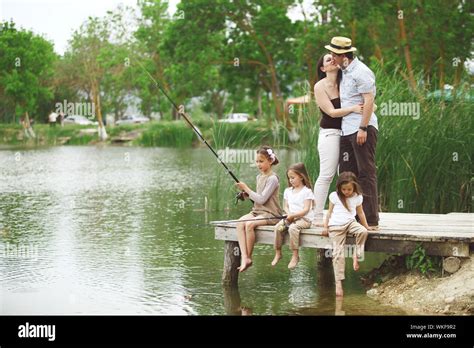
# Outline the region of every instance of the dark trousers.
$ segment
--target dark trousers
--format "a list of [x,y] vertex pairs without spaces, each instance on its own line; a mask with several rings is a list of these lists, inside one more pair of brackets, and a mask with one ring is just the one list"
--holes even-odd
[[369,226],[378,225],[379,218],[378,209],[377,177],[376,173],[375,156],[378,130],[375,127],[369,126],[367,132],[367,141],[362,145],[357,145],[357,132],[346,136],[341,136],[340,146],[339,173],[350,171],[354,173],[357,177],[363,193],[363,209]]

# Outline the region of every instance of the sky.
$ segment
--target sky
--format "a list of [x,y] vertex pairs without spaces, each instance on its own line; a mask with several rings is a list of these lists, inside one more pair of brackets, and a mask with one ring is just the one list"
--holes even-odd
[[[90,16],[96,16],[100,17],[105,16],[107,11],[114,10],[119,4],[132,7],[137,8],[137,0],[0,0],[0,19],[3,21],[13,20],[18,28],[21,27],[32,31],[37,34],[41,35],[54,43],[54,47],[56,52],[62,55],[66,51],[68,41],[71,37],[74,30],[78,29],[83,22]],[[303,19],[300,8],[294,8],[288,12],[288,16],[293,20]],[[176,6],[181,0],[169,0],[169,12],[172,16],[176,10]],[[304,0],[305,11],[311,12],[311,0]]]
[[[16,26],[31,30],[35,33],[41,35],[54,43],[55,51],[62,55],[66,49],[68,40],[70,39],[74,30],[78,29],[83,22],[90,16],[105,16],[107,11],[113,10],[120,4],[137,8],[136,4],[138,0],[0,0],[0,17],[2,21],[8,21],[12,18]],[[170,13],[174,13],[179,0],[169,0],[169,9]]]

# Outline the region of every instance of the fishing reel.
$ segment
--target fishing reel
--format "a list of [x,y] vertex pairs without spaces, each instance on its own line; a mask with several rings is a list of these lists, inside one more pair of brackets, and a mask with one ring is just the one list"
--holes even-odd
[[237,206],[237,204],[239,200],[243,201],[250,196],[244,191],[241,191],[237,193],[235,198],[236,198],[235,206],[236,204]]

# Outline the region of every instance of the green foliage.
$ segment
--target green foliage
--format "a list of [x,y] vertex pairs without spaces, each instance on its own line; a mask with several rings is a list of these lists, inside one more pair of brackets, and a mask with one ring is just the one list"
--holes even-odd
[[[325,25],[327,33],[325,40],[337,33],[352,37],[354,45],[358,49],[357,54],[363,56],[367,62],[374,60],[385,65],[392,70],[401,62],[403,68],[407,68],[405,45],[407,45],[414,71],[423,71],[423,81],[435,88],[444,83],[458,84],[461,73],[464,74],[462,65],[471,55],[470,50],[464,48],[472,46],[471,39],[473,35],[474,19],[471,15],[473,8],[473,2],[458,0],[449,1],[437,0],[428,1],[414,0],[385,1],[371,0],[352,1],[348,0],[317,0],[314,4],[321,5],[320,11],[324,15],[329,15],[329,19]],[[407,35],[406,41],[402,41],[400,33],[400,22],[402,18]],[[455,59],[459,59],[458,64],[453,64]]]
[[269,144],[273,144],[273,132],[261,122],[226,123],[224,122],[214,122],[212,129],[212,140],[216,148],[220,149],[240,147],[245,148],[253,148],[267,143]]
[[[461,99],[448,103],[443,103],[427,100],[421,101],[419,118],[403,116],[385,116],[378,111],[380,129],[377,148],[377,159],[380,199],[382,207],[391,211],[405,212],[446,213],[454,211],[468,212],[472,210],[472,189],[471,185],[472,161],[472,138],[474,134],[471,114],[474,112],[474,104]],[[405,87],[402,79],[396,75],[376,69],[377,81],[381,95],[375,100],[378,105],[392,101],[417,102],[416,98]],[[429,90],[419,89],[425,95]]]
[[[386,2],[374,0],[314,0],[313,5],[318,11],[305,9],[298,0],[255,0],[251,1],[207,0],[181,1],[173,18],[168,15],[168,2],[164,0],[139,0],[140,16],[136,17],[132,9],[120,7],[107,13],[103,18],[91,17],[75,32],[65,55],[58,60],[49,42],[24,30],[17,31],[12,23],[4,23],[0,40],[0,118],[12,121],[15,115],[27,111],[38,120],[44,120],[54,101],[83,102],[96,88],[100,92],[103,114],[112,113],[119,119],[131,101],[136,102],[146,116],[158,111],[164,121],[179,118],[168,101],[157,88],[154,81],[158,82],[179,105],[191,106],[191,98],[198,97],[205,112],[220,118],[228,112],[246,112],[260,119],[265,115],[283,122],[283,100],[299,95],[298,82],[309,81],[312,88],[316,79],[316,62],[331,37],[337,35],[351,36],[358,54],[368,65],[377,62],[386,70],[401,76],[404,92],[408,90],[408,55],[419,87],[434,90],[446,82],[458,87],[468,79],[463,63],[469,58],[473,25],[472,2],[460,0],[442,1],[405,0]],[[400,10],[408,39],[401,40]],[[22,58],[22,69],[15,68],[12,63],[16,57]],[[302,19],[293,22],[287,15],[290,10]]]
[[421,243],[417,245],[417,246],[412,255],[406,256],[405,262],[407,269],[411,270],[415,270],[426,276],[433,273],[439,272],[441,268],[441,258],[439,257],[426,255],[426,252]]
[[38,114],[45,112],[43,105],[52,99],[52,95],[49,84],[49,80],[52,76],[54,63],[57,58],[53,50],[53,45],[43,38],[23,29],[18,30],[13,22],[0,23],[0,122],[16,122],[17,118],[28,112],[31,117],[39,119]]
[[196,137],[192,129],[187,126],[184,122],[174,121],[165,121],[167,122],[152,123],[143,133],[140,142],[143,146],[185,147],[189,147],[196,141],[195,137]]
[[170,24],[171,19],[167,13],[168,6],[167,1],[153,0],[140,0],[139,5],[142,16],[138,21],[138,29],[134,32],[135,42],[135,47],[132,53],[133,57],[131,68],[133,74],[132,79],[135,89],[135,95],[141,100],[140,109],[145,115],[149,115],[153,112],[160,112],[162,119],[167,120],[171,120],[171,113],[167,113],[173,108],[168,101],[157,88],[154,81],[160,84],[170,94],[174,97],[177,96],[173,93],[170,76],[165,72],[165,67],[174,65],[163,48],[165,37],[165,30]]

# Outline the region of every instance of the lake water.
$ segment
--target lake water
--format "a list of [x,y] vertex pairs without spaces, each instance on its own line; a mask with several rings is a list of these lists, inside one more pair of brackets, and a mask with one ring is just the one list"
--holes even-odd
[[[200,315],[248,314],[261,315],[349,315],[404,314],[398,310],[381,306],[366,296],[357,274],[347,268],[344,303],[336,303],[332,281],[319,279],[316,264],[316,252],[312,249],[302,249],[300,265],[292,272],[286,267],[291,253],[284,247],[284,258],[276,268],[269,266],[274,254],[271,246],[257,245],[254,254],[254,266],[240,276],[238,291],[227,291],[222,288],[223,242],[214,240],[213,228],[207,223],[212,220],[235,219],[251,209],[248,202],[235,206],[233,200],[233,183],[207,149],[184,149],[64,146],[38,149],[2,149],[0,155],[0,314],[145,314]],[[254,187],[257,170],[248,164],[233,165],[241,179]],[[387,255],[367,253],[366,259],[361,265],[361,274],[379,265]],[[282,176],[285,166],[294,160],[295,153],[285,152],[278,170]],[[204,211],[206,196],[210,211]]]

